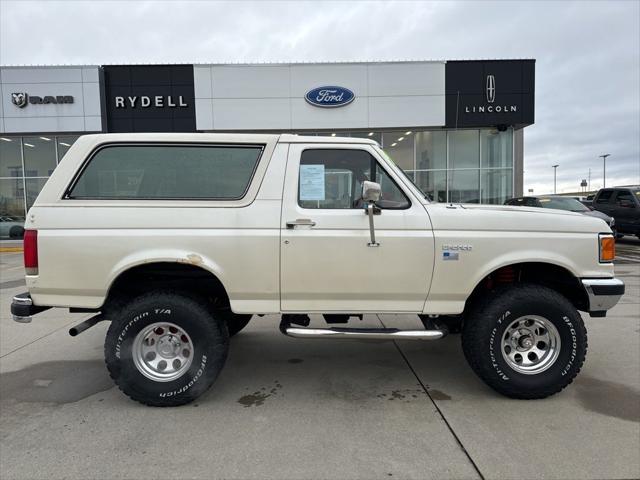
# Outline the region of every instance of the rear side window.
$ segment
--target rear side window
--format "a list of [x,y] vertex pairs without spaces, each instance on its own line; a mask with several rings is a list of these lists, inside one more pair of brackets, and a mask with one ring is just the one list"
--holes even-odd
[[617,205],[620,205],[622,201],[626,201],[631,202],[632,205],[633,203],[633,197],[630,191],[622,190],[617,193],[615,201]]
[[67,194],[67,198],[78,199],[215,199],[232,200],[242,198],[246,193],[258,163],[263,147],[258,145],[235,146],[169,145],[115,145],[100,149],[91,158]]
[[598,196],[596,200],[596,203],[600,204],[601,203],[608,203],[610,198],[611,198],[613,191],[614,190],[603,190]]

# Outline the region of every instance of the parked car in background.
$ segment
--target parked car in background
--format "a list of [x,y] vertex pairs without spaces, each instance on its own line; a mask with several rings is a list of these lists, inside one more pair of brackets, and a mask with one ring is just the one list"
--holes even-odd
[[593,210],[586,206],[574,197],[570,197],[549,195],[550,196],[533,196],[512,198],[505,201],[505,205],[525,206],[570,211],[593,217],[599,218],[608,224],[613,233],[616,234],[616,224],[615,219],[604,213],[599,211]]
[[0,238],[4,238],[19,239],[23,237],[24,233],[24,218],[2,215],[0,218]]
[[640,238],[640,186],[626,186],[601,189],[594,198],[592,207],[596,210],[614,218],[617,229],[617,236],[621,237],[625,235],[634,235]]

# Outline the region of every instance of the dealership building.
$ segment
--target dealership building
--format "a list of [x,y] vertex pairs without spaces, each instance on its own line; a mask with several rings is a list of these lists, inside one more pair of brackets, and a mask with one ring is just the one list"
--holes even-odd
[[0,67],[0,216],[23,217],[46,181],[75,140],[82,134],[104,132],[283,132],[310,135],[366,137],[378,141],[400,167],[435,201],[503,203],[506,198],[523,193],[524,127],[534,123],[535,60],[446,61],[338,63],[60,66],[24,67]]

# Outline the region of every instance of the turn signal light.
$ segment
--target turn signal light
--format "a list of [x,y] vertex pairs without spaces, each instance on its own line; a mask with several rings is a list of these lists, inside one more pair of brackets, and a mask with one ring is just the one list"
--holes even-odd
[[612,262],[615,258],[615,239],[611,236],[601,236],[600,239],[599,258],[600,262]]
[[23,243],[24,257],[24,262],[25,270],[27,275],[38,275],[38,255],[37,234],[37,230],[25,230]]

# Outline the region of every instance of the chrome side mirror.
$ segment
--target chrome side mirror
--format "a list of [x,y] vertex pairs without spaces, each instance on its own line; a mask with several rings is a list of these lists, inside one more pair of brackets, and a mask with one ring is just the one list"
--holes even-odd
[[381,245],[375,240],[374,221],[373,217],[374,215],[375,202],[379,201],[381,196],[381,187],[379,183],[364,181],[362,187],[362,198],[365,203],[366,201],[366,212],[369,218],[370,236],[370,241],[367,245],[370,247],[377,247]]
[[379,201],[381,196],[381,187],[379,183],[368,181],[364,181],[362,187],[362,199],[367,203]]

